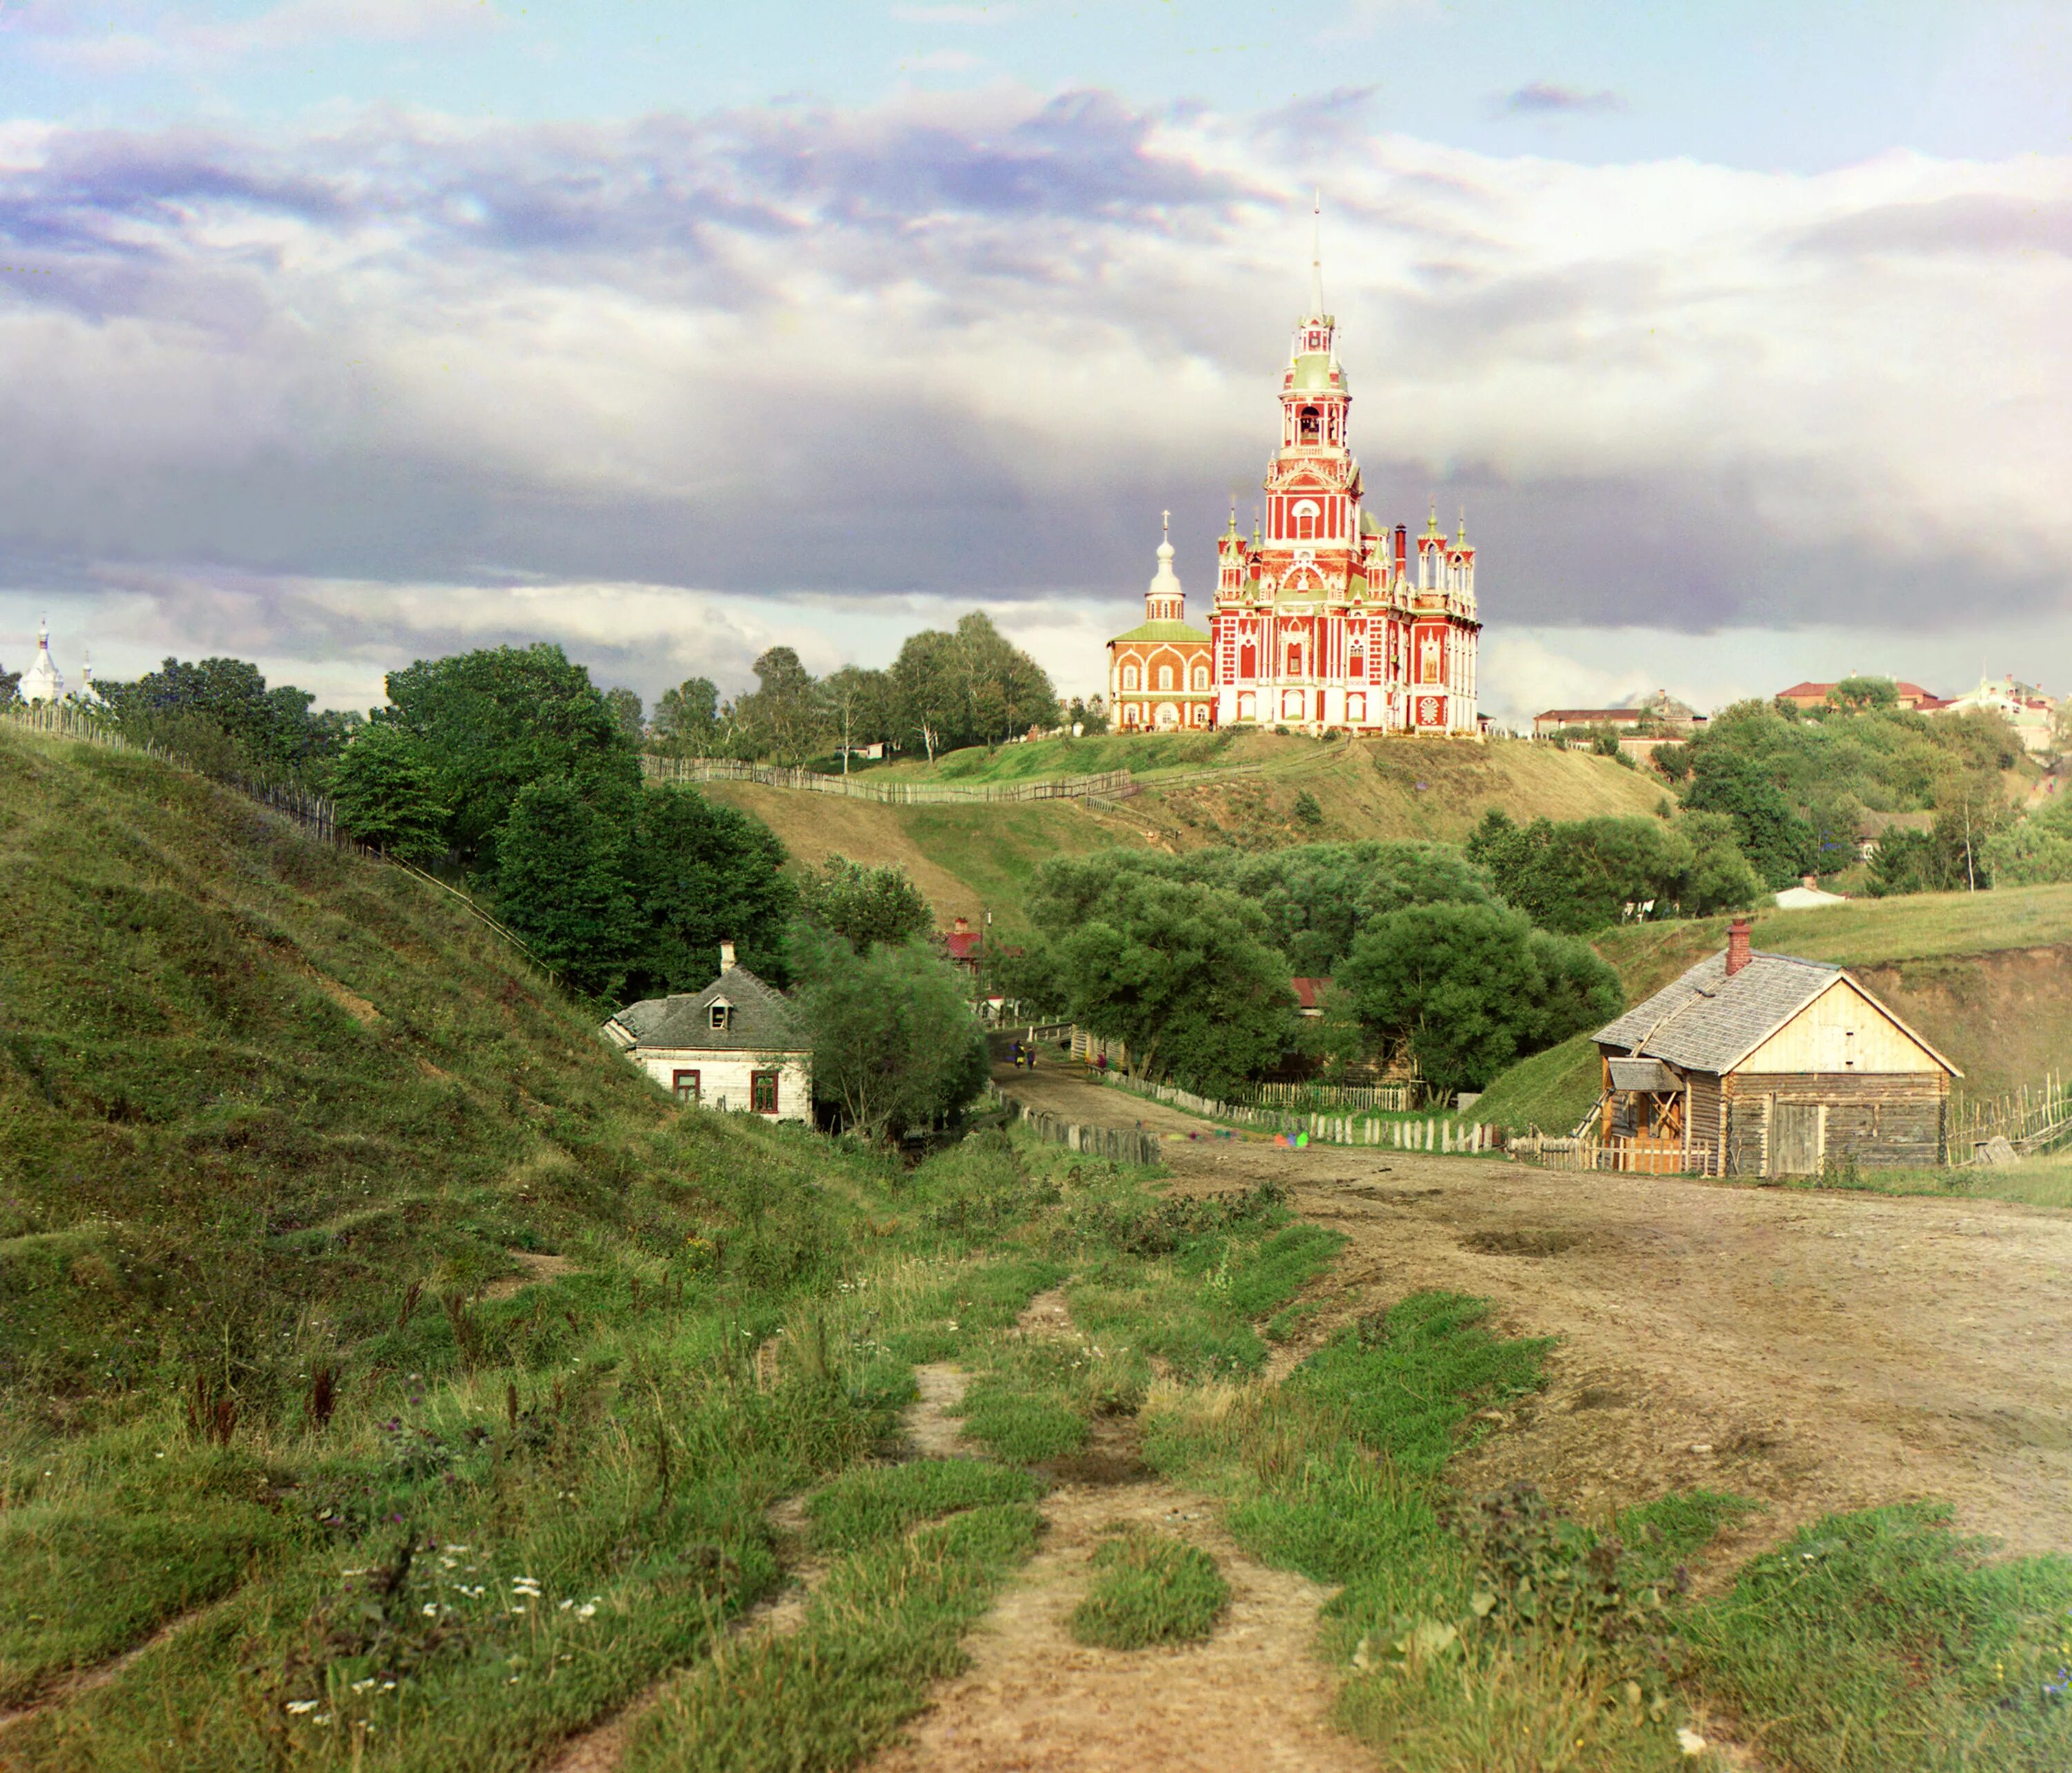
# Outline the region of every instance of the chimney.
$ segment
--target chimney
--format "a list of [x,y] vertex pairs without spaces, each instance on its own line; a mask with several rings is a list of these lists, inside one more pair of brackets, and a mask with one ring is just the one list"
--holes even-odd
[[1801,886],[1808,891],[1817,890],[1819,876],[1814,873],[1807,873],[1801,876]]
[[1729,924],[1729,941],[1725,969],[1725,977],[1731,977],[1749,965],[1751,959],[1750,940],[1751,928],[1750,920],[1745,917],[1738,917]]
[[954,917],[953,932],[960,935],[968,933],[969,928],[968,918],[960,915]]
[[719,944],[722,973],[734,969],[737,964],[735,945],[731,940],[722,940]]
[[1395,529],[1395,574],[1399,579],[1405,576],[1407,572],[1407,526],[1399,524]]

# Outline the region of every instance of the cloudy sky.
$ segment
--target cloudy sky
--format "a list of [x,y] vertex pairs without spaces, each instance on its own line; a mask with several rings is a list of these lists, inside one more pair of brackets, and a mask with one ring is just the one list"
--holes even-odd
[[19,669],[47,612],[61,667],[129,675],[167,654],[237,653],[340,705],[378,701],[385,669],[465,646],[546,637],[647,697],[694,673],[738,688],[760,648],[784,640],[816,667],[888,661],[904,633],[983,606],[1073,691],[1099,686],[1104,635],[1139,618],[1164,507],[1198,613],[1228,500],[1248,513],[1273,437],[1276,372],[1305,281],[1309,193],[1323,191],[1326,292],[1338,315],[1371,508],[1392,523],[1465,508],[1480,555],[1486,704],[1503,717],[1663,685],[1703,705],[1850,669],[1885,669],[1950,692],[1989,668],[2072,689],[2072,6],[1977,1],[1390,1],[687,4],[671,0],[0,0],[0,663]]

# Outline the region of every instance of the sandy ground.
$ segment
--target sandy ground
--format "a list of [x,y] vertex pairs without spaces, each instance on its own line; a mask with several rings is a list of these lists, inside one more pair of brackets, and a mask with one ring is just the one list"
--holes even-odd
[[1207,1191],[1281,1180],[1305,1216],[1345,1232],[1350,1241],[1302,1343],[1311,1347],[1346,1320],[1418,1289],[1445,1288],[1490,1298],[1505,1331],[1559,1337],[1547,1391],[1501,1416],[1455,1470],[1470,1490],[1527,1478],[1557,1500],[1589,1513],[1697,1484],[1733,1490],[1769,1504],[1716,1557],[1738,1557],[1825,1512],[1933,1496],[1954,1504],[1959,1524],[2018,1552],[2072,1549],[2072,1214],[1992,1202],[1760,1188],[1671,1179],[1544,1171],[1507,1162],[1186,1137],[1202,1122],[1093,1083],[1064,1066],[1028,1073],[998,1070],[1003,1089],[1072,1120],[1158,1130],[1176,1187]]
[[[1223,1530],[1211,1503],[1154,1478],[1138,1456],[1133,1421],[1100,1419],[1087,1447],[1050,1472],[1056,1483],[1042,1504],[1046,1528],[1042,1548],[966,1642],[972,1666],[939,1690],[902,1742],[869,1763],[873,1773],[1122,1773],[1151,1767],[1178,1773],[1223,1773],[1235,1766],[1273,1773],[1359,1773],[1375,1763],[1327,1725],[1333,1681],[1311,1651],[1326,1590],[1253,1561]],[[1206,1644],[1124,1652],[1081,1646],[1071,1637],[1067,1620],[1092,1581],[1091,1558],[1111,1526],[1138,1523],[1186,1539],[1215,1557],[1232,1592],[1229,1612]],[[909,1414],[909,1433],[927,1452],[964,1450],[931,1422],[931,1403],[949,1394],[942,1369],[923,1369],[922,1400]],[[1041,1295],[1022,1317],[1024,1335],[1070,1335],[1073,1330],[1059,1294]]]

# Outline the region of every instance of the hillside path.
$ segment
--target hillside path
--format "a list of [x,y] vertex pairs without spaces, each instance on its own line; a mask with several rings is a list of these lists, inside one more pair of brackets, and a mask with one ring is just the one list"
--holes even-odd
[[1826,1512],[1934,1496],[1954,1504],[1959,1526],[2027,1553],[2072,1546],[2072,1213],[1991,1201],[1781,1189],[1688,1179],[1548,1171],[1506,1162],[1317,1146],[1294,1151],[1260,1141],[1188,1140],[1207,1123],[1090,1080],[1064,1064],[1029,1073],[996,1068],[1003,1091],[1072,1121],[1159,1131],[1175,1187],[1206,1192],[1281,1180],[1305,1216],[1344,1231],[1350,1243],[1302,1341],[1311,1347],[1345,1322],[1421,1288],[1486,1295],[1507,1332],[1559,1336],[1547,1391],[1501,1414],[1454,1470],[1471,1491],[1529,1479],[1558,1502],[1590,1512],[1699,1484],[1741,1491],[1770,1504],[1720,1552],[1746,1552]]

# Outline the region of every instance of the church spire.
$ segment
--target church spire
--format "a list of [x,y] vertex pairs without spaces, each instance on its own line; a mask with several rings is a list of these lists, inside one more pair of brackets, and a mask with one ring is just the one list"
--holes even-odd
[[1310,289],[1310,314],[1320,316],[1325,312],[1321,269],[1321,191],[1318,187],[1313,195],[1312,253]]

